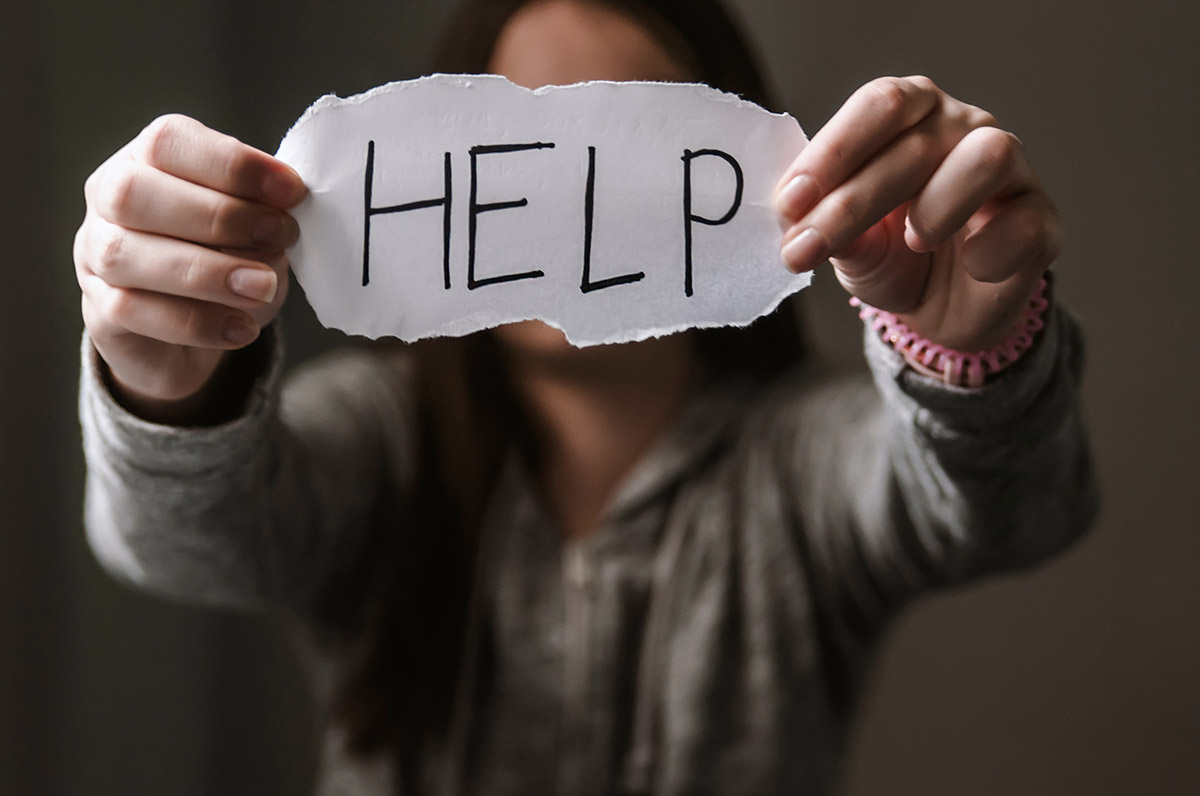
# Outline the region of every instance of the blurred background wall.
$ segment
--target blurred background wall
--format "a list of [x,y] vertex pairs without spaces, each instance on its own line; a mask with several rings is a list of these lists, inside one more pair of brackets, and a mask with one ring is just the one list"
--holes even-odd
[[[1040,569],[935,597],[910,612],[893,632],[872,680],[844,777],[847,794],[1192,794],[1200,777],[1200,532],[1195,505],[1200,471],[1200,332],[1197,212],[1200,70],[1197,8],[1184,0],[1078,4],[1018,0],[1006,3],[739,0],[733,3],[760,44],[784,105],[812,134],[856,86],[879,74],[927,73],[954,95],[990,109],[1021,138],[1068,222],[1069,241],[1060,266],[1059,294],[1084,320],[1092,346],[1085,393],[1106,496],[1100,524],[1082,544]],[[80,319],[69,249],[83,210],[81,184],[90,171],[160,112],[182,111],[270,152],[309,102],[325,92],[350,93],[419,73],[447,3],[370,0],[212,1],[7,0],[0,7],[0,585],[0,794],[304,794],[309,786],[314,729],[301,675],[277,629],[263,622],[155,602],[107,581],[85,549],[79,518],[82,471],[74,409]],[[857,322],[827,272],[803,298],[814,337],[832,360],[857,368]],[[294,360],[336,342],[296,299],[287,310]]]

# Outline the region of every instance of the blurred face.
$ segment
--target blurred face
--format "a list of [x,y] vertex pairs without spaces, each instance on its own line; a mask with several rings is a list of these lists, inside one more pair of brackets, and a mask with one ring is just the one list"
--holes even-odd
[[[499,35],[489,67],[492,72],[506,77],[514,83],[531,89],[553,84],[561,85],[592,80],[684,82],[694,78],[638,21],[620,12],[600,5],[569,0],[540,0],[524,7],[511,18]],[[509,348],[529,352],[560,352],[570,348],[561,332],[541,322],[528,321],[504,326],[496,330],[499,339]]]

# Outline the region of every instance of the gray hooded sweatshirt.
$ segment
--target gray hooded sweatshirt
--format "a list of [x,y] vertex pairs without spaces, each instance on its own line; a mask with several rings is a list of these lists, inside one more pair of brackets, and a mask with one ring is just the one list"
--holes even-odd
[[[707,384],[616,491],[595,535],[566,542],[548,520],[527,473],[515,457],[504,469],[487,514],[464,667],[448,738],[423,761],[423,792],[446,794],[825,794],[831,786],[867,662],[889,623],[906,603],[929,590],[1037,561],[1065,547],[1090,524],[1097,502],[1077,393],[1082,349],[1077,329],[1064,312],[1052,310],[1037,346],[997,381],[977,390],[951,388],[914,373],[872,333],[864,338],[873,379],[831,381],[803,369],[766,389],[735,383]],[[149,591],[190,602],[271,612],[292,622],[322,700],[364,653],[362,621],[377,594],[380,539],[405,532],[403,517],[379,508],[414,482],[415,397],[412,367],[401,350],[343,353],[308,365],[279,389],[279,344],[272,333],[273,356],[237,420],[212,428],[179,428],[149,424],[123,410],[105,389],[91,344],[85,338],[81,407],[88,472],[85,513],[88,538],[100,562],[116,576]],[[350,756],[336,724],[326,734],[318,793],[372,796],[400,791],[393,759]],[[491,640],[484,673],[479,638]]]

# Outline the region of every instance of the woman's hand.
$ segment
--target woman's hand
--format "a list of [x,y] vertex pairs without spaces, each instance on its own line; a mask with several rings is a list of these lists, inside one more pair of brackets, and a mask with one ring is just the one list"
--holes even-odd
[[307,190],[294,170],[268,155],[186,117],[175,115],[158,118],[103,164],[85,181],[86,216],[75,238],[74,259],[82,296],[82,314],[94,345],[110,370],[115,391],[127,406],[146,415],[171,415],[170,409],[195,400],[229,351],[249,344],[278,312],[286,294],[288,262],[282,251],[297,240],[298,224],[284,211],[302,200]]
[[796,272],[810,270],[829,257],[843,287],[866,303],[898,315],[911,328],[945,347],[972,352],[991,347],[1012,334],[1041,277],[1061,248],[1061,223],[1056,209],[1040,185],[1016,137],[998,128],[992,115],[950,97],[924,77],[880,78],[860,88],[813,138],[789,168],[780,184],[778,204],[785,231],[782,252],[786,265]]

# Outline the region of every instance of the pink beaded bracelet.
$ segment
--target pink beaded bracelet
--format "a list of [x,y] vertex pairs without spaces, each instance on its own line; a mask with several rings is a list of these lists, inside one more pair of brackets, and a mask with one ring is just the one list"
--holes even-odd
[[1044,317],[1049,304],[1047,296],[1048,282],[1044,277],[1023,313],[1021,327],[1012,336],[987,350],[974,353],[967,353],[946,348],[919,335],[898,319],[895,314],[883,311],[852,298],[849,303],[859,309],[859,315],[886,342],[891,344],[914,370],[953,386],[980,387],[988,377],[1001,372],[1016,362],[1033,344],[1036,335],[1044,326]]

